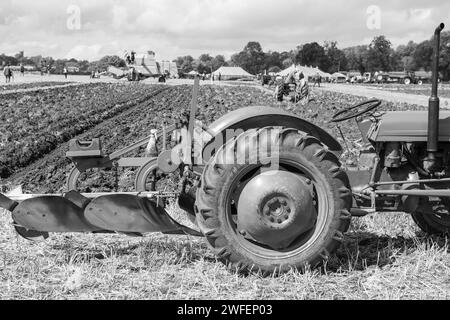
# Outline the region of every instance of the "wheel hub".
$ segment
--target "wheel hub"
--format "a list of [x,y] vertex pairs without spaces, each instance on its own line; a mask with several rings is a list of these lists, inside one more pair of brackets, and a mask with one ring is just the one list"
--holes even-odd
[[282,249],[288,247],[294,240],[314,227],[317,216],[313,195],[313,186],[310,180],[297,174],[285,171],[270,171],[270,172],[259,175],[250,180],[242,191],[238,203],[238,228],[243,235],[250,240],[258,242],[276,249]]

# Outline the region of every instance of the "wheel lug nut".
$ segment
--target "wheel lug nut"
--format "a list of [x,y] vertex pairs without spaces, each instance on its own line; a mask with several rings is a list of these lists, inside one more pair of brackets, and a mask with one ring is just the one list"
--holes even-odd
[[247,234],[245,230],[242,230],[238,232],[243,236],[247,236],[245,235]]
[[279,219],[276,221],[280,224],[283,222],[281,221],[283,220]]
[[290,218],[288,217],[290,216],[286,215],[284,216],[285,220],[288,220]]

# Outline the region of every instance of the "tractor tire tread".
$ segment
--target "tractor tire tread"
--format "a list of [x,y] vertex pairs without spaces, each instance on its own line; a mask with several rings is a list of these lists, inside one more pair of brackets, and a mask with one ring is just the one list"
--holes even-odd
[[[341,165],[337,157],[326,148],[317,138],[307,135],[295,129],[285,128],[278,136],[281,148],[288,148],[300,153],[314,163],[328,182],[334,195],[334,213],[330,218],[329,232],[322,237],[320,245],[322,249],[316,252],[309,261],[303,261],[294,265],[289,264],[277,265],[257,264],[252,260],[235,249],[225,236],[226,228],[221,221],[220,216],[219,199],[221,190],[226,182],[226,177],[237,172],[236,165],[222,166],[223,172],[218,171],[216,161],[223,158],[223,154],[236,158],[237,152],[242,152],[236,148],[238,140],[248,138],[248,134],[245,132],[239,136],[229,141],[218,150],[205,167],[201,179],[201,187],[197,189],[196,206],[196,221],[201,231],[204,235],[208,246],[212,251],[231,271],[248,272],[259,272],[266,276],[274,273],[275,271],[284,272],[294,268],[304,271],[306,265],[315,266],[323,263],[323,256],[329,257],[341,244],[345,233],[349,228],[351,216],[349,211],[352,201],[352,197],[347,175],[340,169]],[[274,127],[266,127],[256,131],[258,136],[265,135]]]

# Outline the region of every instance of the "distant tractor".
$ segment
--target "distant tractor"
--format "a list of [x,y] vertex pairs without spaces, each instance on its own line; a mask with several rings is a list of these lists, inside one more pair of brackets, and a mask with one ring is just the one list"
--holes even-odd
[[399,83],[408,85],[414,83],[415,77],[413,72],[388,72],[386,73],[380,73],[377,78],[378,83]]
[[[247,107],[228,113],[207,127],[196,122],[198,78],[195,82],[190,113],[186,118],[125,148],[108,155],[104,154],[99,138],[88,142],[72,140],[67,155],[75,165],[68,176],[66,193],[62,194],[43,195],[23,194],[0,195],[0,206],[12,212],[14,226],[19,234],[28,239],[44,239],[52,232],[118,233],[134,236],[157,232],[203,236],[215,256],[231,269],[240,272],[260,272],[264,275],[277,274],[296,268],[303,270],[308,266],[315,267],[326,261],[342,242],[353,216],[363,216],[371,213],[400,211],[410,213],[417,224],[428,234],[450,234],[450,113],[439,111],[437,77],[441,23],[435,32],[433,83],[428,112],[376,112],[382,101],[372,100],[339,111],[329,120],[337,124],[354,119],[366,144],[360,151],[358,165],[342,165],[338,158],[344,150],[335,137],[314,124],[278,108],[262,107]],[[79,193],[78,182],[81,174],[92,168],[116,169],[120,167],[136,167],[135,191],[131,192]],[[198,226],[199,231],[183,226],[165,211],[168,199],[175,199],[188,217]],[[174,173],[179,179],[178,190],[167,192],[163,178]],[[147,147],[151,152],[142,157],[135,157],[138,149]]]
[[[415,76],[415,83],[419,85],[421,85],[425,83],[430,83],[432,80],[432,74],[431,72],[421,71],[416,71],[414,72]],[[438,82],[440,82],[440,78],[438,76]]]
[[149,78],[157,78],[159,82],[165,82],[168,77],[177,78],[178,76],[178,70],[176,62],[164,61],[157,61],[155,57],[155,53],[153,51],[149,51],[145,54],[137,54],[132,50],[131,53],[125,52],[125,60],[127,64],[128,70],[126,76],[129,81],[136,81],[143,80]]
[[396,72],[380,73],[375,80],[379,83],[396,83],[408,85],[412,84],[416,84],[421,85],[431,81],[431,74],[426,72],[419,71],[415,72],[411,71],[399,71],[401,72]]
[[276,81],[276,86],[274,92],[274,96],[278,102],[282,102],[286,97],[290,101],[295,103],[305,100],[309,95],[309,87],[308,83],[304,77],[303,73],[294,71],[290,73],[287,77],[280,77],[274,81]]

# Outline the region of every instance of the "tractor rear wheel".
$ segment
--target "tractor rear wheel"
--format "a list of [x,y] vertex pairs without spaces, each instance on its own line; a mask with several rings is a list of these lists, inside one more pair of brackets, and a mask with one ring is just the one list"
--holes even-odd
[[412,213],[412,217],[414,221],[419,227],[422,230],[426,233],[432,235],[450,235],[450,201],[445,199],[438,203],[432,204],[427,201],[423,201],[423,202],[420,206],[416,212]]
[[315,267],[326,261],[343,240],[343,234],[349,227],[351,216],[349,212],[352,198],[347,175],[341,168],[337,157],[326,149],[316,138],[305,135],[295,129],[277,129],[270,127],[243,133],[220,148],[204,169],[200,186],[197,191],[196,204],[197,225],[205,236],[209,246],[220,260],[233,270],[240,271],[261,271],[263,275],[286,272],[292,268],[303,270],[307,266]]

